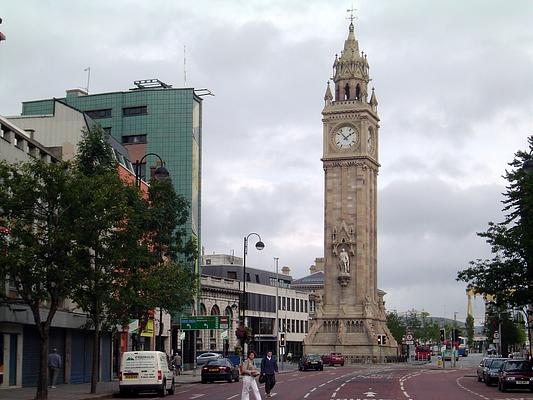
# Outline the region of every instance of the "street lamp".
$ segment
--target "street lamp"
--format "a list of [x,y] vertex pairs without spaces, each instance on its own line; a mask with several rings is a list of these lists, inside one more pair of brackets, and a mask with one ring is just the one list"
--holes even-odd
[[160,166],[155,169],[154,176],[157,180],[167,179],[170,175],[168,170],[164,167],[164,163],[160,156],[154,153],[146,153],[141,159],[136,161],[134,165],[135,167],[135,185],[140,188],[141,177],[141,173],[140,169],[142,164],[146,157],[150,156],[154,156],[158,158],[160,162]]
[[[279,324],[279,318],[278,314],[279,304],[279,284],[278,265],[279,257],[274,257],[276,269],[276,299],[275,303],[276,311],[276,319],[275,323],[276,329],[276,347],[275,345],[276,351],[276,360],[279,360],[279,331],[280,333]],[[283,364],[282,366],[282,371],[283,369]]]
[[[256,250],[263,250],[265,246],[261,239],[260,235],[254,232],[253,232],[244,237],[243,265],[243,295],[241,307],[242,309],[242,326],[245,327],[246,325],[246,317],[245,317],[247,305],[246,290],[246,258],[248,250],[248,240],[250,236],[254,235],[258,237],[259,241],[255,244]],[[244,350],[243,353],[244,356]]]
[[[526,306],[526,310],[525,315],[527,324],[529,345],[529,355],[530,359],[533,359],[531,337],[531,322],[530,318],[533,313],[533,304],[531,303]],[[527,265],[527,272],[528,286],[531,290],[533,283],[533,261],[532,257],[528,257],[526,261]],[[525,160],[522,166],[523,171],[531,178],[533,175],[533,159]]]

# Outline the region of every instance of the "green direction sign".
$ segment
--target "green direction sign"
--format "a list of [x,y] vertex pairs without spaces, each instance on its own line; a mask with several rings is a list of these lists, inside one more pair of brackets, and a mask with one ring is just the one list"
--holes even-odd
[[180,326],[181,330],[213,330],[220,329],[220,316],[191,316],[189,317],[180,318]]

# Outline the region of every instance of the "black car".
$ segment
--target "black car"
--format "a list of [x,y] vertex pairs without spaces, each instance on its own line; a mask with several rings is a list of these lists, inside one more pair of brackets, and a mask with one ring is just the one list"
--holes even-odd
[[212,360],[208,361],[202,368],[201,373],[201,382],[206,383],[215,381],[220,380],[225,380],[230,383],[234,381],[237,382],[239,381],[239,371],[238,367],[234,366],[230,360],[226,358],[219,358],[221,359]]
[[309,354],[311,355],[304,356],[299,362],[299,369],[300,371],[304,371],[308,369],[323,370],[323,362],[320,355],[314,354]]
[[508,360],[505,358],[492,358],[492,361],[487,366],[485,372],[485,376],[484,380],[487,386],[491,386],[494,382],[494,384],[498,383],[499,375],[499,371],[505,360]]
[[512,359],[504,361],[500,369],[498,383],[498,389],[503,392],[507,391],[509,389],[528,389],[533,392],[533,363],[532,361]]

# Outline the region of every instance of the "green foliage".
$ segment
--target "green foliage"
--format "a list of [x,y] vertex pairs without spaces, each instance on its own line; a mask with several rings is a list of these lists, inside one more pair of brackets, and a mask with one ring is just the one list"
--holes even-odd
[[509,353],[510,348],[521,348],[526,339],[525,333],[522,327],[514,321],[504,307],[500,308],[496,305],[492,305],[488,310],[485,327],[485,333],[491,342],[495,332],[498,332],[501,324],[501,354],[505,356]]
[[510,164],[511,170],[505,172],[504,177],[508,182],[503,203],[504,221],[500,223],[490,222],[487,232],[478,233],[479,236],[485,238],[494,256],[492,259],[478,259],[470,262],[470,267],[458,272],[457,280],[463,281],[478,292],[495,296],[498,303],[514,306],[523,306],[529,303],[533,297],[533,176],[526,173],[523,168],[524,161],[532,159],[533,147],[533,137],[528,137],[529,152],[518,151]]
[[399,317],[397,313],[393,312],[387,312],[387,325],[390,331],[395,339],[397,343],[401,343],[406,331],[406,327],[405,322],[402,318]]
[[468,315],[465,322],[466,330],[467,341],[469,348],[473,348],[474,344],[474,319],[472,315]]
[[78,145],[78,152],[76,156],[76,163],[78,171],[85,176],[96,176],[116,172],[115,160],[113,156],[113,151],[107,140],[108,135],[104,131],[100,125],[94,125],[89,129],[83,128],[81,140]]
[[420,343],[433,343],[438,342],[440,333],[438,322],[429,318],[430,314],[424,311],[420,312],[414,310],[410,310],[401,317],[396,314],[398,313],[388,312],[387,315],[387,326],[398,343],[402,343],[402,342],[407,331],[411,331],[416,341]]

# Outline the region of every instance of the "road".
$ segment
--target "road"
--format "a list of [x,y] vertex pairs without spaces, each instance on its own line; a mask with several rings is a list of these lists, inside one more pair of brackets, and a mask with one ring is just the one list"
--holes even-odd
[[[353,367],[326,367],[323,371],[291,372],[277,375],[277,384],[273,391],[273,399],[278,400],[441,400],[475,400],[533,399],[533,394],[528,391],[501,393],[494,387],[489,387],[477,381],[475,369],[481,357],[473,356],[460,360],[455,368],[438,369],[432,364],[415,366],[402,364]],[[221,383],[203,384],[197,383],[179,386],[175,395],[166,397],[173,400],[240,400],[242,383]],[[158,399],[152,395],[139,396],[139,398]],[[260,388],[262,398],[266,399],[263,384]]]

